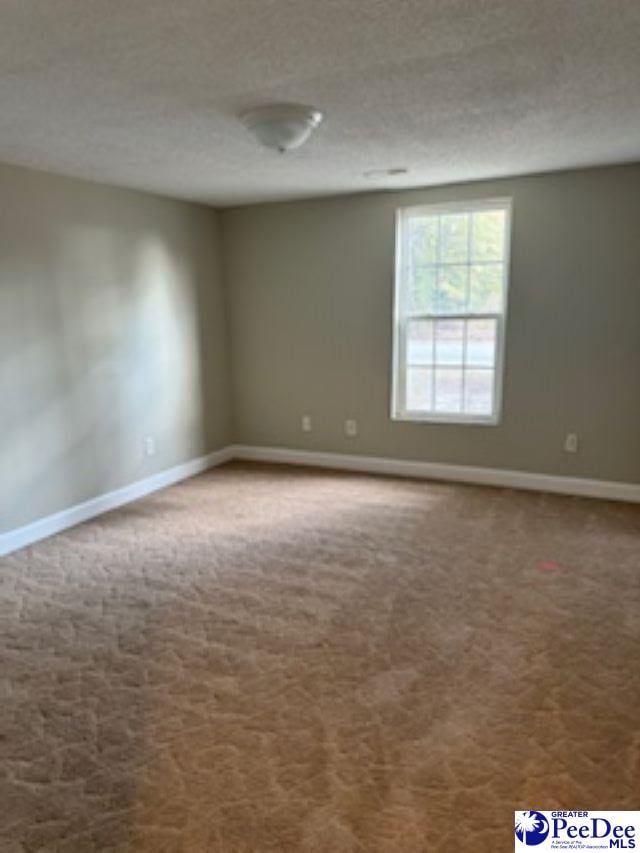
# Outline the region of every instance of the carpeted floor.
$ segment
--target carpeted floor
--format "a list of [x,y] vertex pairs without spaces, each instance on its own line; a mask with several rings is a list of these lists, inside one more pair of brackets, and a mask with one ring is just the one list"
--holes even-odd
[[633,809],[640,804],[640,506],[502,490],[233,463],[1,560],[2,604],[2,773],[0,850],[88,853],[95,851],[274,853],[375,853],[500,853],[513,850],[513,810],[534,808]]

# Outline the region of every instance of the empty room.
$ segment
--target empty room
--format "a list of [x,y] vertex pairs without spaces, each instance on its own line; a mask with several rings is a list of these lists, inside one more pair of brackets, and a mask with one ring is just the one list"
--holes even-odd
[[633,0],[134,0],[0,0],[0,853],[493,853],[640,848],[640,4]]

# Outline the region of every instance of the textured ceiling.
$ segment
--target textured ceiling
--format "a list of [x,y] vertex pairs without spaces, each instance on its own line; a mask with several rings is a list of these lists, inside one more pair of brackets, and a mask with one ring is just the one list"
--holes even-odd
[[[405,187],[640,159],[640,0],[129,0],[0,0],[0,160],[221,205],[357,191],[383,187]],[[238,111],[268,102],[291,100],[313,104],[327,113],[326,123],[304,148],[283,157],[258,146],[236,119]],[[409,175],[366,179],[363,171],[407,166]]]

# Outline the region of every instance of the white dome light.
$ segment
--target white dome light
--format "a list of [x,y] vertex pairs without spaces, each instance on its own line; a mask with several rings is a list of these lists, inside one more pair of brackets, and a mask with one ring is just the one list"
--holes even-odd
[[240,118],[250,132],[254,134],[261,144],[269,148],[275,149],[282,153],[300,147],[320,124],[324,117],[322,112],[314,108],[296,104],[276,104],[250,110],[242,114]]

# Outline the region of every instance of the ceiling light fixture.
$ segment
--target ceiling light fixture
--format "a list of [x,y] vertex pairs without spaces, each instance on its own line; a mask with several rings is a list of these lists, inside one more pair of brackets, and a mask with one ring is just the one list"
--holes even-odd
[[274,104],[246,111],[240,115],[240,119],[250,132],[254,134],[260,143],[269,148],[275,149],[282,153],[298,148],[309,138],[312,133],[320,124],[324,117],[322,112],[312,107],[296,104]]
[[363,172],[363,176],[367,178],[373,178],[395,176],[404,175],[408,173],[408,169],[404,167],[395,167],[397,168],[381,169],[374,169]]

